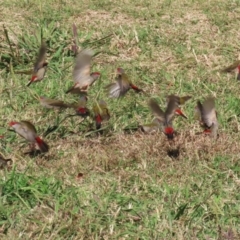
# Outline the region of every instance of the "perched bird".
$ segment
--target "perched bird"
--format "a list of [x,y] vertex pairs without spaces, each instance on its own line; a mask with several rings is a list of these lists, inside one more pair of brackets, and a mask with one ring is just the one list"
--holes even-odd
[[232,72],[236,72],[237,80],[240,80],[240,60],[238,60],[231,65],[222,70],[222,72],[226,72],[228,73]]
[[165,112],[160,108],[158,104],[154,99],[150,99],[149,104],[150,109],[151,109],[155,116],[159,121],[161,128],[162,126],[163,131],[168,138],[169,139],[173,139],[174,135],[174,130],[172,125],[173,117],[174,119],[176,109],[178,109],[178,104],[176,100],[176,98],[171,97],[168,101],[167,107]]
[[105,87],[106,88],[110,98],[118,98],[123,96],[131,89],[132,89],[136,92],[144,92],[142,91],[144,90],[140,89],[131,82],[129,78],[125,72],[122,68],[117,68],[117,73],[116,82],[110,84]]
[[200,124],[203,129],[204,129],[204,133],[210,134],[211,137],[216,138],[217,138],[217,134],[218,126],[217,116],[215,108],[215,101],[213,97],[208,97],[202,104],[199,100],[197,103],[196,111],[197,109],[197,115],[200,120]]
[[35,128],[33,124],[27,121],[24,121],[16,122],[13,121],[9,123],[10,126],[14,128],[15,132],[16,132],[21,136],[27,140],[32,143],[33,150],[35,148],[35,144],[37,144],[41,152],[47,152],[49,149],[49,147],[46,142],[43,141],[37,134],[36,128]]
[[96,72],[90,73],[90,71],[91,65],[90,67],[92,57],[93,55],[93,51],[89,49],[83,49],[77,56],[75,61],[75,65],[73,71],[73,79],[75,84],[71,88],[66,91],[66,93],[78,94],[82,92],[87,92],[89,87],[90,86],[100,77],[100,73]]
[[78,103],[74,104],[71,105],[71,108],[75,109],[77,115],[84,117],[88,116],[90,112],[88,108],[86,107],[87,101],[88,99],[86,95],[84,96],[80,96]]
[[42,80],[44,78],[45,72],[46,72],[48,63],[46,61],[46,52],[47,50],[45,42],[43,41],[39,50],[38,56],[36,61],[34,65],[33,71],[32,72],[32,76],[27,86],[29,86],[34,82],[36,82]]
[[70,105],[63,102],[64,101],[52,99],[44,97],[45,96],[40,96],[39,100],[41,105],[47,108],[66,108],[70,107]]
[[156,117],[151,123],[142,125],[139,126],[142,132],[149,133],[157,132],[160,128],[161,125],[158,119]]
[[7,163],[13,160],[9,159],[5,159],[2,155],[1,153],[0,155],[0,169],[2,169],[6,167],[7,167]]
[[103,121],[106,121],[110,119],[110,115],[108,110],[106,102],[102,100],[98,100],[100,101],[96,101],[93,106],[94,119],[96,124],[96,129],[100,129]]
[[183,117],[187,119],[186,115],[183,113],[180,107],[187,101],[192,98],[191,96],[187,96],[181,97],[174,95],[168,95],[167,98],[167,105],[168,103],[172,98],[175,99],[176,103],[178,104],[178,108],[175,110],[175,114]]

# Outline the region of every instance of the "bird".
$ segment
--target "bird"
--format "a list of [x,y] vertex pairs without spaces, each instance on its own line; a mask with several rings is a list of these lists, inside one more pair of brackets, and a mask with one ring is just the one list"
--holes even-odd
[[152,122],[148,124],[140,125],[139,128],[140,128],[142,132],[147,133],[152,133],[157,132],[160,128],[161,125],[158,119],[156,118],[154,118]]
[[125,72],[123,68],[117,68],[117,73],[116,82],[108,84],[105,88],[110,98],[117,98],[122,97],[131,89],[138,93],[141,92],[145,92],[132,83],[128,76]]
[[0,156],[0,169],[2,169],[6,167],[7,167],[8,163],[9,162],[13,160],[11,159],[5,159],[1,153]]
[[212,97],[207,97],[203,103],[202,104],[199,100],[197,103],[196,109],[197,115],[200,121],[200,125],[204,130],[203,132],[207,134],[210,134],[211,137],[216,138],[217,138],[218,134],[217,133],[218,129],[218,125],[217,114],[215,108],[215,99]]
[[94,119],[96,124],[96,128],[97,130],[100,129],[103,121],[108,121],[110,118],[109,110],[108,110],[106,102],[103,100],[95,101],[95,102],[92,109],[93,109]]
[[228,73],[232,72],[236,72],[236,76],[237,80],[240,80],[240,60],[235,61],[234,63],[227,67],[222,70],[222,72]]
[[22,121],[18,122],[14,121],[11,121],[9,124],[15,131],[17,133],[28,141],[32,144],[33,149],[35,149],[35,145],[36,143],[41,152],[48,152],[49,148],[48,144],[40,138],[37,134],[36,128],[35,127],[31,122],[27,121]]
[[191,96],[186,96],[180,97],[176,95],[175,95],[171,94],[173,95],[168,95],[167,98],[167,100],[171,99],[173,96],[175,98],[178,104],[178,105],[182,105],[186,103],[185,102],[192,98]]
[[64,101],[59,100],[51,99],[44,96],[40,96],[39,101],[41,105],[47,108],[66,108],[70,107],[70,105],[63,102]]
[[40,47],[39,51],[38,56],[34,65],[34,67],[32,71],[32,76],[27,86],[29,86],[34,82],[36,82],[42,80],[44,78],[47,68],[48,63],[46,61],[46,53],[47,49],[46,47],[46,43],[43,41]]
[[72,104],[71,107],[72,108],[75,110],[77,115],[84,117],[89,116],[90,112],[88,108],[86,107],[87,101],[88,99],[86,95],[82,95],[84,96],[80,96],[78,103]]
[[178,109],[178,104],[175,97],[170,97],[172,98],[169,98],[165,112],[161,109],[155,99],[150,99],[149,104],[149,106],[156,118],[157,118],[164,133],[167,137],[170,140],[174,138],[174,131],[173,127],[172,122],[174,118],[176,109]]
[[99,78],[101,74],[97,72],[90,73],[91,69],[91,62],[94,52],[90,49],[83,49],[77,56],[75,62],[75,64],[72,75],[73,77],[74,85],[65,92],[67,93],[78,94],[82,92],[87,92],[89,87]]
[[168,95],[167,98],[167,105],[170,99],[171,100],[173,97],[178,105],[178,107],[175,111],[175,114],[185,118],[186,119],[187,119],[186,115],[182,112],[181,107],[184,103],[185,105],[185,102],[192,98],[191,96],[186,96],[180,97],[176,95],[171,94],[173,95]]

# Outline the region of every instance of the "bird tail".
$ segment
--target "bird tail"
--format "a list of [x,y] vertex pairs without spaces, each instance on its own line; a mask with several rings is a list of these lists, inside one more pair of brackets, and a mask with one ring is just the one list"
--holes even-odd
[[96,123],[96,128],[97,130],[101,128],[102,123],[102,119],[100,114],[98,114],[95,119]]
[[49,148],[49,147],[46,142],[43,141],[40,137],[36,137],[36,139],[35,139],[38,146],[42,153],[43,152],[48,152]]

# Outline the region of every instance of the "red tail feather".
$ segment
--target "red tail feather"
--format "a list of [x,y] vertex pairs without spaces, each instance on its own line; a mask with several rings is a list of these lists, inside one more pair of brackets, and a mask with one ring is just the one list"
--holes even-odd
[[101,128],[102,119],[100,114],[98,114],[95,119],[96,121],[96,128],[99,129]]
[[41,151],[42,152],[48,152],[49,148],[49,145],[48,147],[47,143],[44,142],[40,137],[36,137],[35,139],[37,144]]

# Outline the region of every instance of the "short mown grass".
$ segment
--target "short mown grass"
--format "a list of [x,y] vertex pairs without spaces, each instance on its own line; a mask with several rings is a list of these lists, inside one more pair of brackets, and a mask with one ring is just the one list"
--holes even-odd
[[[0,172],[0,239],[185,239],[226,239],[231,240],[240,238],[240,203],[239,186],[240,182],[239,151],[240,146],[239,123],[239,83],[233,74],[222,74],[219,70],[237,60],[239,55],[239,19],[240,3],[236,1],[123,1],[34,1],[22,1],[6,0],[1,4],[0,29],[0,114],[0,136],[0,151],[7,158],[12,158],[12,165]],[[45,110],[37,100],[38,96],[44,95],[51,98],[61,99],[69,103],[76,102],[78,97],[64,94],[72,84],[72,68],[75,54],[71,51],[74,40],[72,29],[74,23],[77,28],[77,42],[81,48],[93,48],[96,54],[93,60],[93,70],[101,72],[101,78],[90,88],[88,106],[90,110],[95,99],[103,99],[107,102],[111,116],[110,122],[104,124],[104,133],[100,135],[94,131],[94,124],[91,118],[65,117],[74,113],[73,109],[61,110]],[[177,135],[174,141],[168,142],[162,133],[146,134],[132,130],[142,124],[151,122],[153,117],[147,105],[149,97],[131,91],[122,99],[108,99],[103,87],[114,80],[117,66],[125,69],[132,81],[145,90],[148,95],[157,99],[161,107],[165,107],[166,94],[192,95],[192,99],[186,103],[183,109],[189,120],[177,118],[174,123]],[[196,101],[201,100],[210,95],[215,96],[219,123],[219,138],[215,141],[203,135],[195,116]],[[28,155],[29,146],[21,137],[8,130],[8,122],[26,120],[31,121],[50,146],[50,150],[47,154],[35,156]],[[48,48],[47,59],[49,66],[44,80],[26,88],[30,76],[25,73],[32,68],[42,37],[46,40]]]

